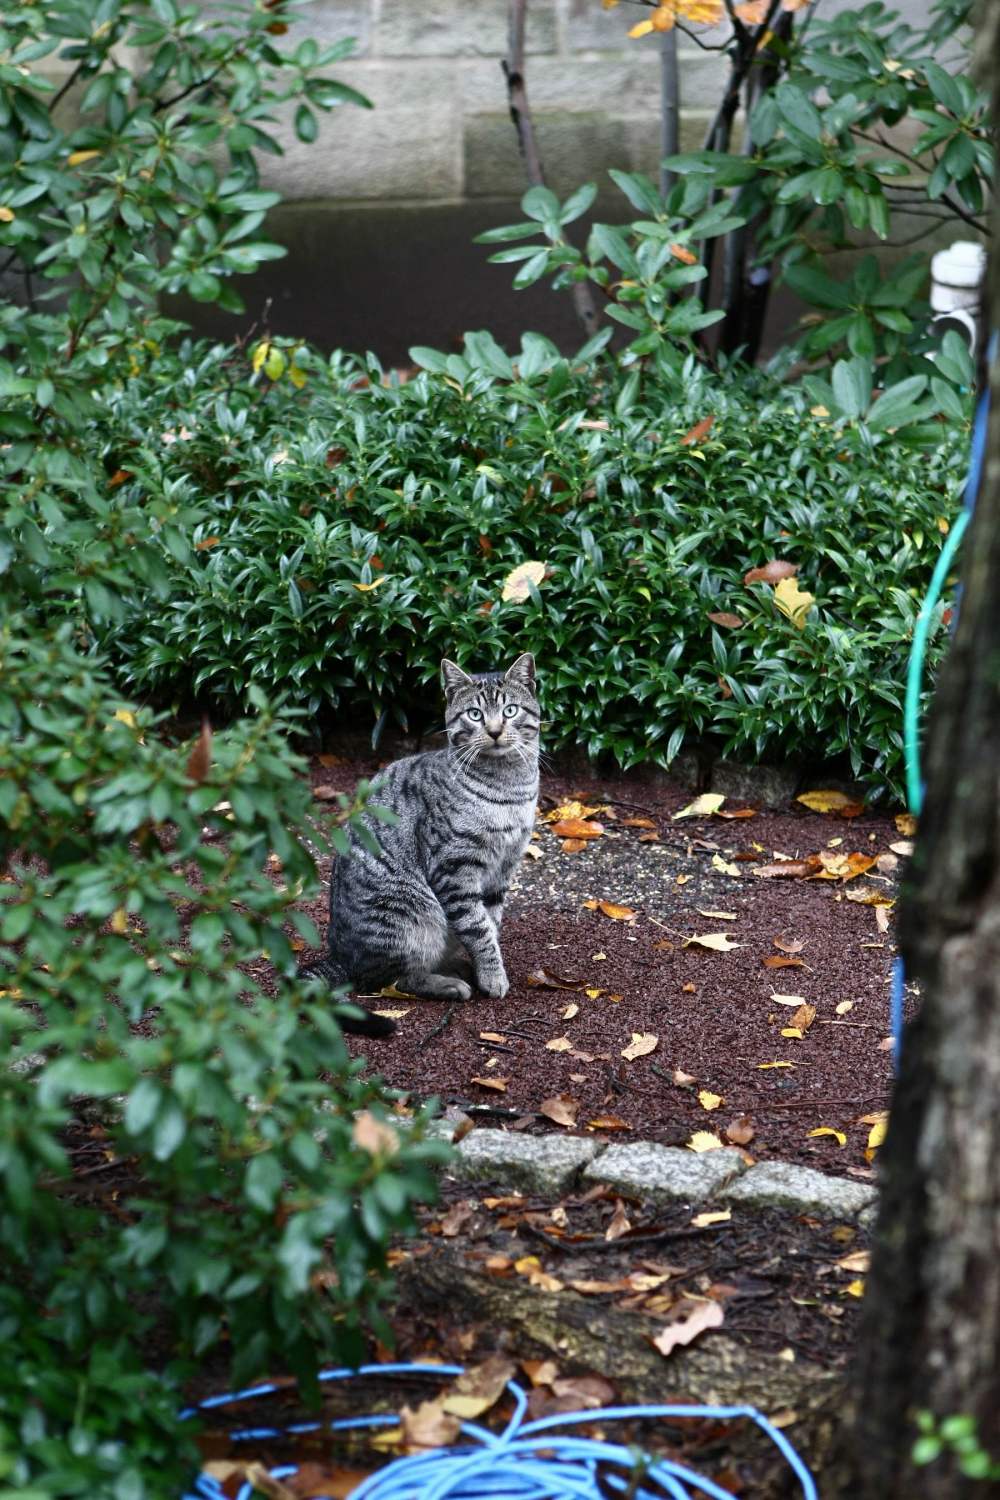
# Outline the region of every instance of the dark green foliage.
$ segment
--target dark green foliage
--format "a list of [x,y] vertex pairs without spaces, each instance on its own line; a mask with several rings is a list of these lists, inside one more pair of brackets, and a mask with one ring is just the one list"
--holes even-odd
[[[190,1426],[179,1424],[183,1380],[205,1356],[238,1381],[288,1367],[308,1381],[321,1358],[356,1359],[388,1288],[385,1254],[390,1235],[410,1223],[413,1200],[433,1192],[431,1165],[445,1151],[425,1140],[423,1116],[397,1135],[383,1123],[391,1100],[348,1056],[328,993],[295,979],[294,945],[318,936],[292,904],[319,891],[314,858],[304,841],[346,849],[345,821],[358,818],[367,790],[318,823],[289,737],[300,726],[291,709],[273,710],[258,687],[243,695],[254,715],[191,747],[150,711],[125,702],[94,647],[97,634],[121,631],[136,605],[162,610],[207,513],[198,488],[165,472],[155,494],[115,473],[106,412],[127,391],[176,368],[161,344],[172,328],[150,310],[159,291],[185,286],[196,297],[238,305],[225,279],[276,252],[254,236],[275,195],[258,191],[251,148],[268,149],[271,108],[298,99],[300,136],[316,132],[312,113],[350,94],[314,73],[336,57],[307,42],[284,58],[273,43],[291,6],[176,7],[171,0],[57,0],[4,9],[0,33],[0,235],[23,278],[24,301],[0,309],[0,1256],[0,1488],[25,1500],[147,1500],[181,1493],[198,1464]],[[30,70],[58,49],[80,100],[81,120],[66,133],[50,108],[62,93]],[[134,76],[119,60],[143,58]]]
[[[158,501],[169,484],[181,501],[199,495],[205,517],[191,533],[192,562],[165,561],[171,579],[164,603],[141,597],[127,628],[106,636],[134,688],[161,696],[197,690],[239,706],[251,683],[282,690],[313,713],[332,705],[373,722],[386,713],[424,725],[436,710],[436,667],[443,653],[481,667],[531,648],[542,673],[550,748],[577,744],[623,763],[669,762],[683,743],[701,738],[742,757],[840,757],[878,788],[897,786],[901,684],[912,624],[963,479],[966,428],[926,422],[913,430],[937,443],[926,453],[884,433],[869,393],[848,413],[829,392],[831,418],[810,415],[810,397],[757,375],[712,376],[690,355],[678,378],[666,360],[656,369],[581,368],[534,335],[513,361],[487,334],[475,334],[461,356],[414,350],[427,371],[405,385],[384,382],[380,369],[335,355],[328,368],[300,353],[310,375],[304,392],[279,379],[264,399],[241,389],[226,351],[190,347],[161,388],[130,381],[116,403],[110,461],[133,475],[118,489],[122,505]],[[798,580],[818,601],[802,631],[781,614],[768,584],[743,585],[744,572],[777,556],[799,564]],[[506,573],[528,558],[545,562],[549,576],[524,605],[500,600]],[[854,373],[846,364],[833,372],[837,392],[850,393]],[[684,443],[690,428],[711,415],[715,422],[700,440]],[[711,613],[739,614],[740,629],[712,623]],[[904,400],[894,421],[921,414]],[[183,430],[186,438],[164,445],[161,434]]]

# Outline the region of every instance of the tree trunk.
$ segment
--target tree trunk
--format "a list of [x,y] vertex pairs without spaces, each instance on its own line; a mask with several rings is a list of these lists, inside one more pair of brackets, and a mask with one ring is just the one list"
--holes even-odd
[[[910,884],[901,913],[901,943],[909,978],[921,987],[921,1011],[905,1037],[884,1160],[882,1202],[862,1331],[857,1390],[856,1460],[863,1500],[983,1500],[999,1491],[996,1481],[967,1480],[949,1452],[924,1469],[911,1464],[916,1412],[929,1410],[937,1420],[964,1413],[976,1418],[980,1445],[1000,1462],[1000,728],[1000,392],[995,362],[986,461],[975,516],[964,544],[963,589],[958,629],[933,703],[926,760],[927,790]],[[978,48],[1000,98],[997,76],[1000,6],[982,6]],[[991,326],[1000,328],[1000,265],[995,258],[990,271]]]

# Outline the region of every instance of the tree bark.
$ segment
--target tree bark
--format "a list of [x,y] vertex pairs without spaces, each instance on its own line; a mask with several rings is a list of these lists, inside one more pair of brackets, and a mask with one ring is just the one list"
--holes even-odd
[[[901,944],[909,978],[921,987],[921,1014],[906,1031],[884,1162],[882,1198],[857,1371],[856,1463],[862,1500],[986,1500],[999,1486],[965,1478],[948,1453],[923,1469],[911,1464],[915,1412],[929,1410],[937,1420],[964,1413],[976,1418],[981,1447],[1000,1460],[1000,809],[1000,385],[996,362],[990,373],[992,401],[984,476],[964,550],[962,600],[957,632],[933,702],[926,759],[927,790],[911,880],[901,912]],[[1000,6],[981,6],[978,48],[1000,100],[997,71]],[[1000,264],[995,257],[989,273],[992,327],[1000,327]]]
[[[509,0],[508,19],[508,56],[502,63],[507,89],[510,115],[515,128],[529,186],[544,186],[544,174],[534,129],[534,123],[528,99],[524,74],[525,34],[527,0]],[[599,315],[588,285],[582,281],[573,284],[572,295],[575,311],[589,339],[599,328]]]

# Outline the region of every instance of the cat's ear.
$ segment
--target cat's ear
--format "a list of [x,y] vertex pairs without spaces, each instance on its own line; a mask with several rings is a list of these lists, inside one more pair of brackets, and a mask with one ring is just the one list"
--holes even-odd
[[453,662],[448,659],[443,659],[441,663],[441,675],[442,685],[446,695],[451,695],[461,687],[472,685],[472,679]]
[[506,672],[504,678],[504,683],[519,683],[533,693],[535,689],[535,667],[534,656],[527,652],[520,655]]

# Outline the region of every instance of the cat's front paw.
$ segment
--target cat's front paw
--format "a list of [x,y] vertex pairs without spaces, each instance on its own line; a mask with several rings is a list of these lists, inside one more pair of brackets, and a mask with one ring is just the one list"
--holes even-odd
[[494,971],[487,975],[480,975],[477,981],[479,990],[486,996],[492,999],[504,999],[510,988],[508,977],[502,967],[498,972]]

